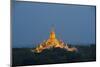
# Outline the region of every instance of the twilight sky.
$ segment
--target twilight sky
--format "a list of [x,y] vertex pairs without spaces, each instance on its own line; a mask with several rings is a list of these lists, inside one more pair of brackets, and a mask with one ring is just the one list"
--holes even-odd
[[45,3],[27,2],[19,2],[13,1],[12,8],[12,47],[31,47],[35,46],[40,43],[44,40],[49,38],[49,34],[52,26],[53,24],[55,27],[55,29],[56,35],[58,39],[62,39],[64,42],[72,44],[86,44],[95,43],[95,6],[89,6],[75,5],[71,5],[65,4],[67,5],[61,4],[51,4]]

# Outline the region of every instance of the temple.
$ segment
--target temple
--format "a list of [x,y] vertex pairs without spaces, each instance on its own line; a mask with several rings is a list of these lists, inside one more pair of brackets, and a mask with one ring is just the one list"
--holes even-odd
[[44,49],[57,48],[63,48],[67,50],[68,51],[76,51],[77,49],[75,47],[69,48],[67,44],[63,44],[65,43],[61,40],[58,40],[56,37],[56,35],[54,29],[52,29],[50,33],[50,35],[48,39],[43,41],[43,42],[38,45],[34,50],[35,52],[39,53],[43,51]]

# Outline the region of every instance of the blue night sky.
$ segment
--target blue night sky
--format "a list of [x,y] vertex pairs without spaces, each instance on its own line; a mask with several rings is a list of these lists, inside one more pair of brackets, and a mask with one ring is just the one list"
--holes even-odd
[[95,43],[95,6],[85,6],[75,5],[53,4],[44,3],[28,2],[18,2],[14,1],[12,5],[12,43],[13,47],[31,47],[35,46],[40,43],[44,40],[49,38],[49,35],[52,25],[54,25],[57,38],[60,39],[62,39],[64,42],[72,44],[86,44]]

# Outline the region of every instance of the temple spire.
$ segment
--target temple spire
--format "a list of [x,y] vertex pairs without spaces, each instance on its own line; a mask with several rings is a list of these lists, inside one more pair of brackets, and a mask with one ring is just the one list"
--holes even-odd
[[51,32],[53,31],[54,33],[55,29],[55,27],[52,23]]
[[50,35],[50,39],[56,39],[55,31],[54,28],[54,24],[51,29]]

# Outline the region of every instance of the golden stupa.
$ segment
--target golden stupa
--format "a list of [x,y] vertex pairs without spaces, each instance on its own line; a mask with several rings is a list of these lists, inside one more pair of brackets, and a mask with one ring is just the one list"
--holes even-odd
[[52,29],[50,33],[49,39],[45,40],[37,46],[34,50],[35,52],[39,53],[43,51],[44,49],[57,48],[63,48],[67,50],[68,51],[76,51],[77,49],[75,47],[69,48],[67,44],[63,44],[65,43],[61,40],[58,40],[56,37],[56,35],[54,29]]

